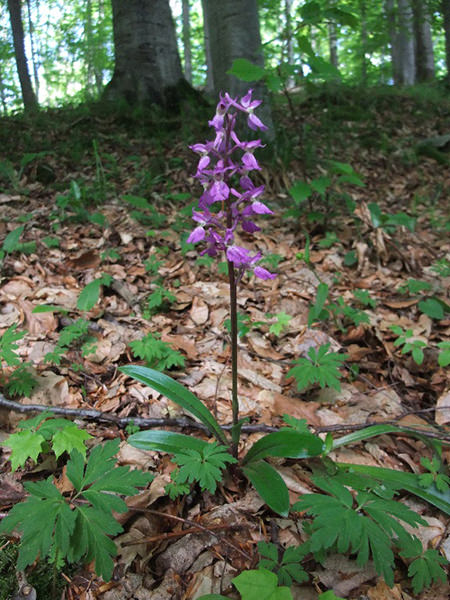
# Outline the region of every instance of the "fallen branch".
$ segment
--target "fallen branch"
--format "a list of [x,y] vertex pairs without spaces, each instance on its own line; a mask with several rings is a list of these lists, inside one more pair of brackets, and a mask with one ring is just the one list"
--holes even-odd
[[[0,393],[0,407],[20,413],[37,412],[44,412],[49,411],[55,414],[102,423],[114,424],[120,428],[124,428],[131,424],[141,428],[172,427],[197,429],[208,433],[209,431],[205,425],[189,418],[154,418],[132,417],[120,417],[93,409],[80,409],[57,407],[45,405],[25,404],[7,399]],[[356,431],[375,425],[398,425],[398,421],[410,414],[416,414],[429,411],[427,408],[422,411],[412,411],[403,413],[392,419],[384,421],[367,421],[363,423],[357,423],[339,424],[319,427],[311,425],[312,429],[317,433],[324,433],[333,432],[338,433]],[[401,426],[400,434],[410,433],[416,434],[450,443],[450,433],[443,431],[429,431],[419,428]],[[280,428],[263,424],[248,425],[244,424],[241,431],[245,433],[274,432],[279,431]],[[231,430],[232,424],[220,426],[227,431]]]

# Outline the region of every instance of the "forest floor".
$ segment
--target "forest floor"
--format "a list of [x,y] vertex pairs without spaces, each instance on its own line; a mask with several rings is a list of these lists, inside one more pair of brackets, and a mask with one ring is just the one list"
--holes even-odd
[[[214,495],[197,491],[172,501],[164,491],[174,467],[168,455],[142,451],[127,445],[123,417],[136,426],[139,418],[178,419],[187,417],[175,404],[118,371],[118,366],[142,362],[129,345],[151,331],[184,357],[184,366],[171,368],[170,375],[192,390],[223,423],[230,423],[230,352],[225,322],[228,317],[228,283],[221,266],[198,255],[198,250],[183,241],[193,226],[190,215],[200,190],[193,176],[197,159],[187,146],[210,137],[206,124],[213,107],[204,116],[186,116],[181,122],[156,115],[129,116],[97,110],[67,109],[39,115],[32,121],[17,116],[0,123],[0,244],[12,230],[23,225],[21,237],[4,256],[0,281],[0,335],[16,322],[27,334],[17,342],[21,360],[29,362],[36,384],[26,397],[14,397],[15,388],[5,385],[13,368],[4,364],[2,399],[66,409],[101,411],[111,419],[76,419],[94,438],[88,445],[120,437],[119,464],[152,471],[155,477],[147,489],[127,501],[130,511],[119,517],[125,531],[115,539],[118,549],[112,581],[104,583],[89,564],[75,572],[63,571],[66,582],[65,598],[142,599],[196,598],[205,593],[226,593],[233,597],[230,580],[244,569],[257,567],[257,542],[264,540],[285,546],[299,545],[304,535],[298,514],[282,519],[264,507],[262,499],[242,480],[226,477]],[[294,100],[294,115],[282,102],[274,115],[280,131],[277,158],[267,156],[259,178],[266,185],[265,200],[275,214],[261,221],[255,244],[278,275],[272,282],[244,278],[237,295],[242,324],[249,329],[239,339],[239,397],[241,414],[253,425],[281,427],[283,414],[306,420],[313,431],[339,436],[372,423],[392,423],[423,433],[420,439],[406,435],[385,435],[333,451],[333,460],[417,473],[423,471],[421,457],[432,457],[432,441],[443,440],[442,463],[449,465],[450,379],[442,343],[450,341],[450,152],[449,130],[450,104],[430,91],[415,95],[375,90],[368,95],[342,90]],[[347,557],[332,555],[322,564],[308,561],[312,581],[292,588],[294,598],[315,599],[318,592],[332,587],[339,597],[376,599],[448,599],[448,584],[441,583],[415,597],[407,576],[407,561],[397,558],[394,589],[375,576],[372,566],[359,567]],[[22,483],[54,476],[60,491],[71,491],[61,462],[40,459],[11,474],[10,449],[3,445],[0,460],[0,510],[3,515],[26,495]],[[324,343],[348,355],[341,371],[341,390],[311,386],[298,391],[295,379],[286,375],[295,360]],[[411,495],[403,499],[427,521],[416,533],[427,547],[436,548],[450,560],[449,516]],[[308,461],[279,460],[277,464],[294,503],[300,495],[315,491]],[[62,348],[59,361],[45,362],[45,356],[57,347],[60,330],[81,318],[89,321],[88,334],[95,339],[95,350],[83,357],[79,340]],[[79,310],[79,297],[85,286],[106,273],[99,300],[90,310]],[[0,440],[5,441],[25,415],[0,407]],[[319,281],[329,287],[324,307],[308,325],[309,308],[315,304]],[[404,353],[391,326],[402,327],[412,348]],[[305,178],[317,187],[308,200],[300,201]],[[256,431],[243,435],[241,452],[262,435]],[[66,311],[32,312],[39,305],[59,307]],[[203,436],[195,427],[174,430]],[[287,191],[296,184],[297,206]]]

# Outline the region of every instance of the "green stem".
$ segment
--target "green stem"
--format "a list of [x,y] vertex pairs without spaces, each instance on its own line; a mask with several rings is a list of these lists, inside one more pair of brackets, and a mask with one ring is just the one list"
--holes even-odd
[[231,334],[231,356],[232,378],[232,421],[233,425],[232,436],[232,455],[237,458],[239,433],[237,427],[239,419],[238,383],[238,368],[237,364],[238,354],[237,300],[237,289],[234,266],[232,262],[228,260],[228,272],[230,288],[230,312]]

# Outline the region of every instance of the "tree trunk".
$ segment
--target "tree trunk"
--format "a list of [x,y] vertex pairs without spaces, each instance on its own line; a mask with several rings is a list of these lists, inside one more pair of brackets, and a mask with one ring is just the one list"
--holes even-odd
[[2,113],[5,117],[6,116],[8,111],[7,107],[5,91],[5,88],[3,80],[3,74],[1,68],[0,69],[0,99],[2,107]]
[[205,56],[206,60],[207,72],[205,86],[205,90],[207,95],[212,97],[215,95],[214,86],[213,66],[211,53],[210,40],[209,34],[210,28],[208,20],[208,11],[206,5],[207,0],[202,0],[203,27],[204,35]]
[[433,80],[435,76],[433,45],[430,21],[430,14],[424,0],[413,0],[414,26],[415,46],[416,68],[416,78],[418,82],[423,82]]
[[253,98],[263,99],[263,105],[258,113],[263,121],[269,128],[268,136],[273,136],[273,129],[270,106],[267,89],[262,81],[254,82],[241,81],[234,76],[227,73],[235,59],[244,58],[257,65],[263,67],[264,63],[261,46],[257,0],[203,0],[203,7],[205,18],[205,34],[209,42],[210,57],[211,61],[213,85],[216,97],[222,92],[226,91],[233,95],[244,95],[251,87],[254,91]]
[[191,44],[190,21],[190,4],[189,0],[182,0],[182,26],[183,38],[184,60],[184,75],[188,83],[192,84],[192,59]]
[[337,41],[337,32],[336,23],[330,22],[328,26],[329,48],[329,56],[330,62],[337,70],[338,66],[338,62]]
[[416,72],[413,25],[413,14],[410,0],[397,0],[397,8],[393,0],[386,0],[385,4],[387,16],[389,33],[391,45],[391,54],[394,85],[414,85],[416,78]]
[[21,0],[8,0],[8,7],[14,44],[16,65],[21,87],[24,107],[26,111],[38,109],[38,104],[37,99],[33,89],[29,72],[28,67],[24,44],[24,33],[21,9]]
[[[294,43],[292,27],[292,6],[293,0],[285,0],[284,8],[285,18],[286,45],[286,61],[289,66],[294,65]],[[287,83],[288,87],[293,87],[295,83],[294,77],[290,76]]]
[[359,5],[361,20],[360,40],[361,56],[361,83],[364,88],[367,84],[367,44],[368,40],[367,25],[367,9],[366,0],[360,0]]
[[416,80],[416,73],[413,24],[413,12],[410,0],[398,0],[398,36],[397,34],[400,66],[400,79],[399,83],[402,85],[413,85]]
[[130,104],[141,104],[154,103],[170,108],[177,108],[183,94],[189,86],[183,77],[172,16],[168,0],[112,0],[114,45],[115,49],[115,67],[113,77],[105,89],[104,98],[108,100],[123,99]]
[[443,17],[444,31],[445,37],[446,59],[447,74],[446,79],[448,84],[450,85],[450,0],[441,0],[441,9]]
[[30,40],[31,51],[31,55],[33,68],[33,74],[37,103],[39,96],[39,86],[38,65],[38,61],[34,37],[34,28],[32,20],[30,0],[27,0],[27,8],[28,24]]
[[92,8],[92,0],[86,0],[86,6],[84,34],[84,50],[86,66],[86,86],[89,97],[93,94],[94,88],[94,80],[95,76],[94,67],[94,54],[93,31]]
[[[98,96],[100,97],[103,90],[103,72],[97,61],[94,61],[94,74],[96,91]],[[98,5],[98,19],[100,23],[104,9],[103,0],[99,0]],[[98,46],[98,41],[96,44],[96,49]]]

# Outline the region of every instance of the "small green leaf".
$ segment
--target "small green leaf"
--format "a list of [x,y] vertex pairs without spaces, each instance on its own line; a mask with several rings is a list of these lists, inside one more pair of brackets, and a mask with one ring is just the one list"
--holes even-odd
[[268,506],[277,513],[282,516],[287,516],[289,512],[289,495],[287,487],[279,473],[273,467],[263,460],[257,462],[253,462],[243,467],[243,471],[245,475],[253,485],[258,493]]
[[10,460],[11,460],[11,468],[13,472],[20,466],[23,467],[29,457],[36,462],[37,458],[42,451],[45,440],[43,436],[36,432],[25,430],[11,435],[1,444],[12,449]]
[[260,569],[256,570],[248,570],[243,572],[232,580],[233,583],[240,593],[243,600],[292,600],[292,595],[288,587],[278,587],[278,579],[276,575],[265,569]]
[[108,285],[112,282],[112,277],[108,275],[104,274],[99,278],[87,284],[80,294],[77,303],[77,309],[84,311],[88,311],[92,309],[98,301],[100,293],[100,289],[102,285]]
[[57,459],[63,452],[71,453],[72,450],[78,450],[82,455],[86,456],[86,447],[84,443],[87,439],[91,439],[93,437],[85,431],[80,429],[76,425],[72,424],[55,433],[52,440],[52,447]]
[[419,302],[418,306],[420,311],[428,316],[433,319],[440,320],[444,318],[444,310],[442,304],[433,298],[428,298],[427,300],[423,300]]
[[22,225],[8,233],[4,240],[2,248],[5,252],[10,253],[14,252],[16,250],[19,243],[19,240],[26,226]]
[[239,79],[243,81],[249,82],[258,81],[264,77],[265,73],[265,69],[262,67],[253,63],[246,59],[242,58],[238,58],[233,61],[231,69],[227,71],[227,74],[234,75]]

